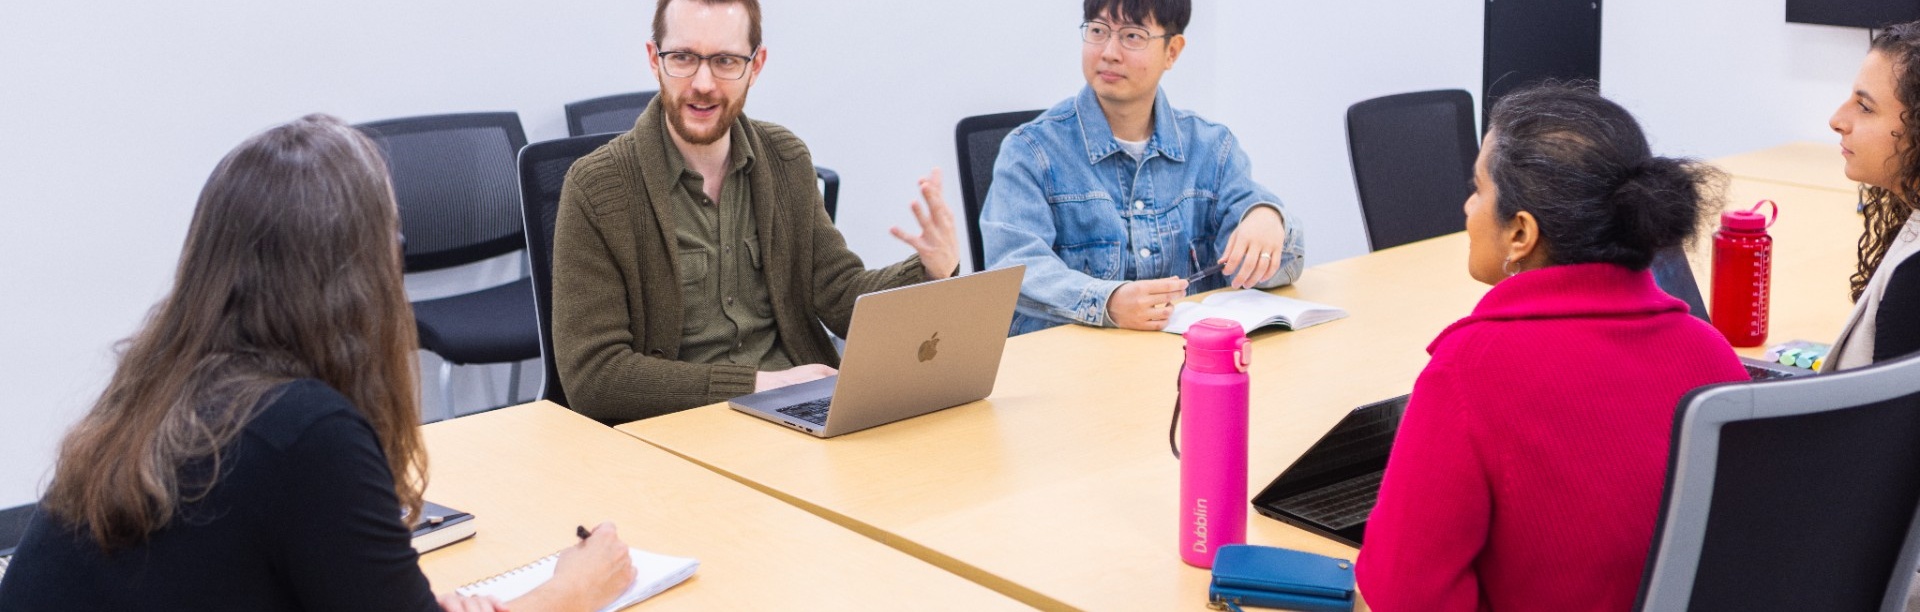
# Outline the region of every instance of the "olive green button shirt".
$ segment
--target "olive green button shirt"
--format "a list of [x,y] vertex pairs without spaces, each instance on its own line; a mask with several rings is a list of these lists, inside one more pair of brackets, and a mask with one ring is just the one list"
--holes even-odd
[[[553,348],[568,407],[603,423],[616,424],[725,401],[755,391],[756,366],[694,363],[682,357],[685,306],[680,279],[677,227],[684,223],[672,202],[680,177],[669,169],[670,135],[661,99],[656,97],[632,129],[578,160],[568,172],[555,219],[553,274]],[[926,273],[917,255],[883,268],[867,269],[825,213],[811,157],[803,141],[782,126],[741,117],[730,129],[751,145],[756,158],[746,169],[749,197],[781,348],[794,364],[841,364],[828,332],[845,334],[858,295],[926,281]]]
[[684,157],[671,142],[666,148],[670,174],[678,177],[678,188],[668,192],[676,219],[683,221],[675,226],[683,304],[681,359],[695,363],[749,365],[762,371],[781,370],[793,367],[780,345],[763,268],[763,259],[751,207],[751,188],[747,172],[756,159],[750,143],[736,129],[729,137],[728,169],[717,203],[706,195],[703,176],[686,165]]

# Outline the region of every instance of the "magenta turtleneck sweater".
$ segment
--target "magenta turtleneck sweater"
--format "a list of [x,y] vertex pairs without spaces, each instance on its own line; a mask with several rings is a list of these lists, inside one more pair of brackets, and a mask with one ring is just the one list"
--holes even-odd
[[1705,384],[1748,379],[1726,339],[1657,287],[1650,273],[1608,264],[1552,266],[1510,277],[1492,288],[1470,315],[1448,327],[1428,348],[1432,358],[1415,385],[1365,537],[1357,569],[1359,587],[1370,607],[1378,612],[1501,610],[1627,610],[1633,605],[1663,490],[1674,410],[1683,393]]

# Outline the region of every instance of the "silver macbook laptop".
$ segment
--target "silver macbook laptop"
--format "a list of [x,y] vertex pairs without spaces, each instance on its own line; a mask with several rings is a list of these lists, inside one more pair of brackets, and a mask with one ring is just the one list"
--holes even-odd
[[865,429],[985,398],[992,392],[1024,272],[1024,266],[1013,266],[862,295],[857,298],[838,376],[738,397],[728,402],[734,409],[823,438]]

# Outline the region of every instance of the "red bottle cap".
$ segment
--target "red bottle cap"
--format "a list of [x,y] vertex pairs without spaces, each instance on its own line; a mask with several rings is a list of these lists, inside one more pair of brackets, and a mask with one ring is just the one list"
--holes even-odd
[[[1778,217],[1777,206],[1772,200],[1761,200],[1753,208],[1746,211],[1726,211],[1721,214],[1721,225],[1729,230],[1748,232],[1759,232],[1768,229]],[[1762,215],[1758,211],[1762,205],[1770,207],[1770,215]]]

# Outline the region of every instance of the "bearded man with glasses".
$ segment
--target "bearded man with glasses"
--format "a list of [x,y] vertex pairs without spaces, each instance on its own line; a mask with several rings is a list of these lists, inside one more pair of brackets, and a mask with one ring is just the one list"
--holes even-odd
[[1303,268],[1304,231],[1273,194],[1252,180],[1249,160],[1228,128],[1170,106],[1158,82],[1181,56],[1191,9],[1189,0],[1085,0],[1080,35],[1083,41],[1082,66],[1087,85],[1077,94],[1010,132],[1002,144],[979,221],[988,268],[1026,264],[1025,278],[1011,332],[1019,334],[1068,323],[1146,330],[1164,329],[1178,297],[1226,286],[1268,288],[1293,283]]
[[911,205],[922,232],[892,231],[917,252],[906,261],[868,271],[826,215],[806,144],[782,126],[742,116],[747,92],[766,62],[757,0],[659,0],[647,49],[660,91],[632,129],[579,160],[567,174],[556,219],[553,268],[553,341],[558,369],[572,409],[604,422],[624,422],[718,402],[749,393],[834,375],[839,357],[823,327],[845,336],[857,295],[952,276],[959,262],[952,216],[944,202],[938,171],[918,182],[924,202]]

